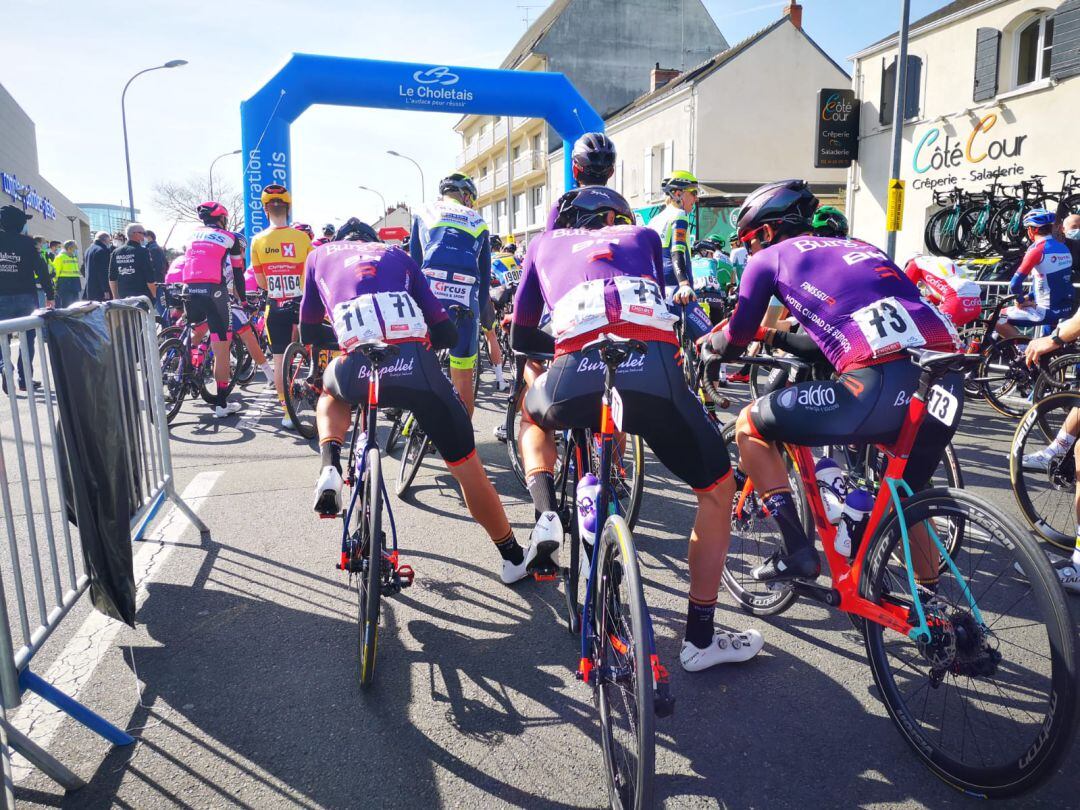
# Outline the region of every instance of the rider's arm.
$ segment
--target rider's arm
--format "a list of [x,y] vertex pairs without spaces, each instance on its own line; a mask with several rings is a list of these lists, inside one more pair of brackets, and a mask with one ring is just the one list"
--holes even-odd
[[922,280],[922,272],[914,258],[909,260],[904,269],[904,273],[909,280],[918,285]]
[[673,272],[679,284],[692,284],[692,276],[689,264],[689,252],[687,242],[687,236],[689,225],[688,220],[682,216],[672,221],[671,226],[672,231],[670,253]]
[[418,266],[423,264],[423,246],[421,242],[420,231],[420,219],[417,215],[413,217],[409,246],[409,255]]
[[322,324],[327,314],[325,305],[321,297],[315,278],[316,253],[309,254],[305,262],[306,269],[304,283],[303,293],[301,298],[299,318],[301,331],[305,324],[311,325]]
[[[1042,260],[1046,242],[1040,242],[1031,246],[1025,254],[1020,264],[1017,268],[1010,282],[1010,293],[1021,299],[1026,297],[1023,294],[1023,283]],[[1034,298],[1030,294],[1027,298]]]
[[764,342],[768,345],[782,350],[802,359],[813,361],[825,359],[825,355],[814,341],[804,332],[789,332],[772,329],[767,329]]
[[511,332],[511,345],[514,350],[521,352],[550,354],[554,352],[554,337],[542,331],[539,326],[543,312],[544,302],[538,275],[533,260],[536,251],[530,249],[525,259],[525,263],[520,282],[515,296]]
[[752,341],[767,310],[770,300],[776,288],[777,267],[775,263],[776,252],[765,251],[751,258],[747,264],[740,282],[738,300],[734,311],[725,329],[729,343],[734,346],[744,347]]
[[456,324],[451,320],[445,309],[432,292],[427,278],[416,264],[405,252],[401,251],[400,256],[408,264],[407,272],[406,291],[419,306],[429,330],[429,339],[434,350],[452,347],[457,341],[458,333]]
[[487,231],[484,231],[477,267],[477,277],[480,285],[478,301],[483,302],[488,302],[490,297],[492,266],[490,240]]

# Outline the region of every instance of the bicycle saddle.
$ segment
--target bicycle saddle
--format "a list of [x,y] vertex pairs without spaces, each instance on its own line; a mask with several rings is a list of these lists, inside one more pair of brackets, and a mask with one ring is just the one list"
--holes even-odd
[[964,364],[979,360],[979,355],[968,355],[957,352],[945,352],[916,348],[909,348],[905,350],[912,358],[914,362],[921,368],[936,373],[943,373],[954,370],[960,370]]
[[388,359],[397,356],[399,349],[398,345],[387,344],[376,339],[361,341],[354,349],[354,351],[360,351],[374,365],[379,365]]

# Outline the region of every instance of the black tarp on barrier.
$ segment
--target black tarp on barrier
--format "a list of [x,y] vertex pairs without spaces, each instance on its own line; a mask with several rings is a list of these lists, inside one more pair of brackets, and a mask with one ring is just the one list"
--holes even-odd
[[90,588],[91,601],[98,611],[135,627],[135,588],[130,522],[133,506],[130,488],[130,458],[126,457],[124,427],[119,401],[120,387],[111,333],[106,320],[106,308],[118,305],[95,305],[51,312],[45,313],[45,334],[50,357],[62,433],[61,464],[69,470],[67,497],[73,501]]

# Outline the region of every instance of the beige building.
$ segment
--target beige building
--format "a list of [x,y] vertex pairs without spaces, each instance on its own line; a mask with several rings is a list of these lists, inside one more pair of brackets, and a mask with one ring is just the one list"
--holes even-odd
[[79,245],[80,255],[91,239],[88,216],[43,178],[39,171],[35,124],[2,85],[0,85],[0,205],[14,205],[25,208],[33,217],[29,224],[30,235],[42,235],[49,241],[74,239]]
[[[925,220],[935,209],[932,193],[958,186],[973,191],[986,190],[994,180],[1011,185],[1035,175],[1044,175],[1047,191],[1058,192],[1062,177],[1058,171],[1080,168],[1074,134],[1080,103],[1080,3],[1055,0],[959,0],[911,24],[906,105],[900,171],[907,188],[903,222],[897,241],[897,255],[900,260],[922,249]],[[881,245],[886,239],[885,217],[890,158],[897,43],[895,35],[855,53],[852,85],[861,102],[859,158],[850,175],[849,214],[854,234]]]
[[[504,69],[563,72],[601,116],[608,115],[649,89],[649,69],[657,61],[684,70],[728,45],[700,0],[554,0],[530,27],[499,66]],[[551,196],[547,190],[549,153],[561,152],[561,144],[542,120],[471,115],[462,117],[453,128],[461,135],[462,150],[457,159],[457,170],[469,174],[477,184],[479,195],[477,206],[494,233],[506,236],[512,230],[519,243],[543,228]]]
[[[682,73],[653,68],[653,89],[606,119],[606,131],[615,143],[619,154],[611,184],[640,212],[662,204],[661,180],[677,169],[692,171],[702,183],[700,237],[716,230],[716,217],[728,215],[751,190],[764,183],[790,177],[806,178],[824,202],[843,205],[846,169],[813,169],[818,92],[823,88],[844,88],[851,79],[802,29],[802,9],[796,4],[770,25],[745,40]],[[549,169],[552,200],[563,192],[562,155],[553,155]]]

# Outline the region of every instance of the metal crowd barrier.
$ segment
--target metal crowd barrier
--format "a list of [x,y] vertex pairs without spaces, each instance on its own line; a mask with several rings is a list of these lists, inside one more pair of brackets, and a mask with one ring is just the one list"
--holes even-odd
[[[64,460],[71,456],[61,452],[54,375],[45,339],[46,320],[36,315],[0,322],[0,355],[8,394],[0,397],[0,422],[0,520],[11,559],[5,559],[0,548],[0,642],[0,751],[6,788],[0,799],[10,798],[10,747],[69,790],[82,785],[80,778],[7,722],[6,712],[20,705],[23,690],[30,690],[114,744],[131,744],[135,739],[30,671],[30,662],[91,584],[73,540],[79,531],[67,521]],[[101,397],[113,397],[122,418],[129,468],[116,473],[126,475],[134,513],[130,523],[133,540],[140,538],[166,499],[172,501],[205,536],[210,530],[177,494],[173,473],[152,306],[146,297],[120,301],[128,307],[87,303],[75,306],[106,307],[118,377],[118,391],[100,391]],[[19,341],[23,378],[28,381],[25,399],[18,396],[11,338]],[[30,332],[37,330],[34,365],[42,383],[40,391],[34,389],[27,348]],[[19,500],[22,513],[14,511]]]

